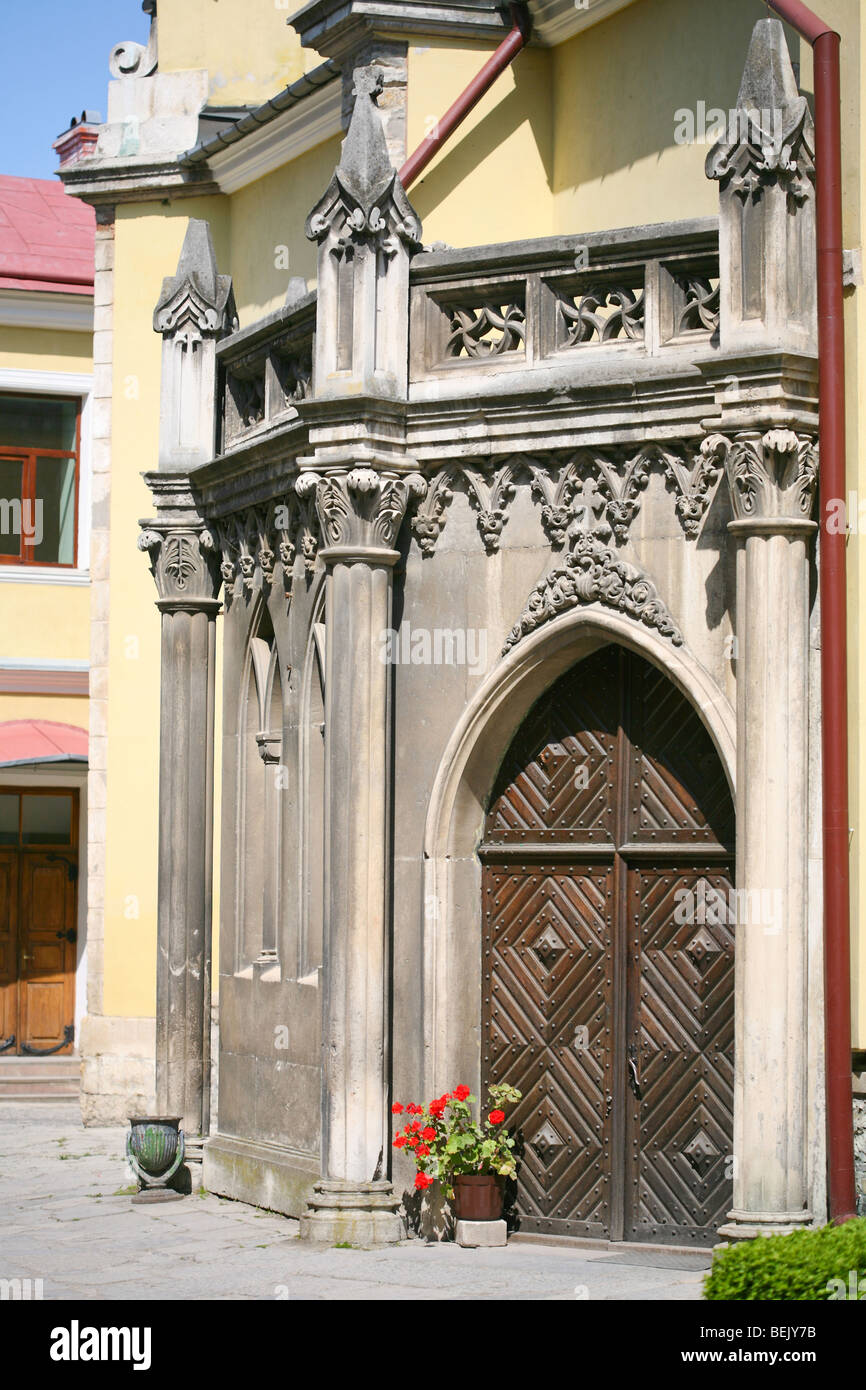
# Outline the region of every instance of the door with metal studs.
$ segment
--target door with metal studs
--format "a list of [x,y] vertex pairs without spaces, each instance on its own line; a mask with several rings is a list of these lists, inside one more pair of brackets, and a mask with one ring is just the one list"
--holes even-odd
[[719,756],[694,708],[659,670],[630,651],[609,644],[576,665],[537,702],[511,744],[491,797],[482,847],[483,945],[483,1081],[509,1081],[524,1093],[513,1119],[522,1148],[514,1211],[517,1228],[530,1232],[655,1243],[707,1244],[732,1201],[733,983],[734,979],[733,804]]

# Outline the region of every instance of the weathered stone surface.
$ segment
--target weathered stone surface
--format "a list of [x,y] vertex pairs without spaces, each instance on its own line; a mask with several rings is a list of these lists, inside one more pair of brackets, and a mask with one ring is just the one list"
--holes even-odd
[[505,1246],[507,1242],[507,1226],[505,1220],[491,1221],[478,1221],[458,1220],[455,1229],[455,1239],[457,1244],[466,1248],[488,1248]]

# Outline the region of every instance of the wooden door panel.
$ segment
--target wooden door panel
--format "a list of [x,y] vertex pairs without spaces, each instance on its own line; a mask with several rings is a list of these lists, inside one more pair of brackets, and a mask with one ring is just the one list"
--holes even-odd
[[706,902],[727,901],[732,878],[717,865],[681,866],[662,863],[634,868],[629,875],[631,939],[628,1014],[629,1040],[635,1048],[641,1097],[630,1087],[627,1100],[629,1172],[626,1185],[626,1239],[675,1242],[705,1241],[708,1230],[721,1223],[732,1202],[733,1054],[734,1030],[733,1001],[734,929],[725,912],[706,911]]
[[66,1031],[73,1022],[74,1009],[75,925],[75,886],[71,854],[68,859],[56,852],[26,852],[21,853],[20,942],[21,970],[19,988],[19,1009],[21,1045],[39,1051],[49,1049],[68,1050],[72,1045]]
[[489,845],[532,841],[557,843],[562,840],[613,844],[616,831],[616,782],[613,773],[616,754],[619,704],[616,651],[609,646],[588,659],[562,680],[534,707],[506,757],[494,791],[484,838]]
[[[484,958],[483,1080],[507,1080],[525,1093],[513,1119],[524,1143],[516,1201],[522,1230],[671,1243],[709,1240],[732,1202],[733,930],[725,918],[703,921],[698,885],[727,896],[734,829],[733,806],[721,763],[697,712],[663,674],[635,655],[608,645],[565,674],[538,702],[511,743],[493,790],[483,841]],[[691,914],[678,906],[692,892]]]
[[[0,850],[0,1047],[7,1055],[14,1050],[17,1043],[18,1022],[17,995],[17,910],[18,888],[18,856],[15,850]],[[16,1043],[10,1044],[12,1038],[16,1038]]]
[[484,866],[483,883],[485,910],[484,1083],[507,1079],[524,1093],[512,1119],[524,1138],[517,1202],[521,1230],[580,1235],[605,1235],[610,1221],[610,1131],[612,992],[612,876],[610,866],[507,865],[491,863]]
[[631,781],[635,795],[630,799],[629,822],[624,829],[624,838],[644,843],[656,841],[719,844],[732,848],[734,836],[733,805],[722,765],[708,732],[693,707],[663,673],[633,655],[628,660],[629,709],[627,731],[632,750]]

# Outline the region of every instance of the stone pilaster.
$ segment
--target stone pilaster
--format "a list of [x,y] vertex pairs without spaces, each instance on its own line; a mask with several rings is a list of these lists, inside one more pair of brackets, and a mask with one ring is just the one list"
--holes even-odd
[[375,102],[383,86],[376,70],[355,71],[355,105],[341,160],[328,189],[308,219],[307,234],[318,242],[319,283],[313,400],[303,403],[312,449],[295,484],[300,499],[314,499],[325,548],[319,551],[327,567],[325,715],[325,878],[324,895],[322,1175],[300,1224],[304,1239],[366,1243],[394,1243],[405,1234],[390,1178],[390,1136],[388,1119],[390,955],[389,940],[390,890],[389,795],[392,763],[390,705],[391,671],[382,654],[390,625],[397,536],[410,503],[427,489],[405,452],[409,255],[420,239],[420,226],[389,160],[382,120]]
[[218,555],[213,537],[196,512],[184,476],[147,475],[157,501],[157,519],[144,524],[138,546],[148,553],[158,591],[162,630],[161,661],[156,1062],[156,1095],[159,1114],[182,1116],[183,1129],[191,1136],[207,1135],[209,1124],[214,698],[215,619],[220,607]]
[[808,933],[807,929],[809,638],[810,544],[818,525],[812,518],[817,482],[817,451],[813,437],[779,429],[708,438],[706,447],[724,458],[734,514],[729,530],[739,543],[737,562],[737,734],[738,738],[735,1098],[734,1115],[734,1207],[721,1234],[741,1237],[788,1230],[811,1222],[808,1151]]
[[196,1138],[209,1130],[215,622],[221,578],[216,540],[197,509],[190,487],[189,470],[213,457],[217,341],[235,322],[230,277],[218,275],[208,223],[190,220],[175,274],[165,280],[154,314],[154,329],[163,336],[159,457],[160,472],[145,475],[157,506],[154,520],[143,522],[138,544],[148,554],[157,589],[162,628],[160,737],[156,1095],[160,1114],[181,1116],[191,1157],[198,1157]]

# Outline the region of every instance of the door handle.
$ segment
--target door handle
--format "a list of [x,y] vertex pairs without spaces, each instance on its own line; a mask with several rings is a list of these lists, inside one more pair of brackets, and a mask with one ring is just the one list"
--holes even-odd
[[33,953],[27,953],[21,952],[21,959],[26,961],[34,958]]
[[637,1050],[636,1045],[632,1044],[628,1046],[628,1061],[627,1061],[630,1085],[634,1095],[637,1099],[641,1099],[641,1091],[637,1055]]

